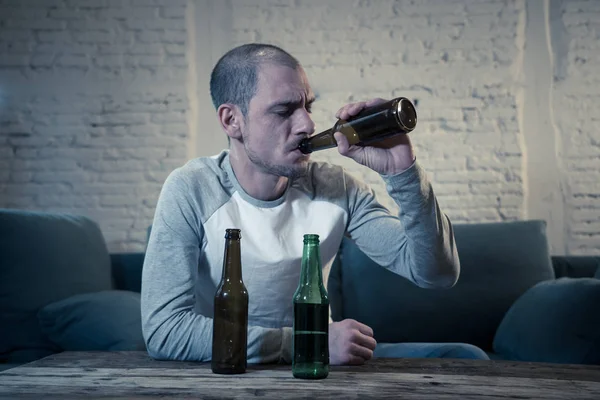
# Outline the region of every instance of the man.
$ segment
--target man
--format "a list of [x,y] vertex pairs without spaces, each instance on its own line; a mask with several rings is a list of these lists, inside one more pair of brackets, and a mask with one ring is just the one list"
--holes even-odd
[[[211,94],[220,123],[230,142],[229,149],[214,157],[194,159],[171,173],[164,185],[158,202],[144,265],[142,283],[142,309],[143,331],[149,353],[153,358],[207,361],[211,359],[213,296],[221,277],[225,228],[239,228],[242,232],[242,255],[243,277],[249,297],[248,362],[291,362],[292,297],[299,281],[303,233],[317,233],[321,239],[321,251],[326,277],[344,234],[348,234],[364,252],[377,262],[422,287],[452,287],[459,277],[459,262],[448,218],[441,213],[425,174],[416,162],[408,136],[401,135],[368,147],[349,146],[344,136],[336,132],[339,152],[380,173],[391,196],[402,209],[400,217],[394,216],[376,201],[372,190],[344,172],[342,168],[324,163],[313,163],[297,149],[299,142],[316,130],[309,114],[314,97],[304,71],[296,59],[276,46],[250,43],[231,50],[220,59],[211,75]],[[447,356],[485,358],[485,353],[470,345],[397,344],[377,346],[371,328],[353,319],[329,324],[330,364],[361,364],[376,355],[409,356]],[[345,120],[368,106],[385,101],[375,100],[345,105],[335,115]]]

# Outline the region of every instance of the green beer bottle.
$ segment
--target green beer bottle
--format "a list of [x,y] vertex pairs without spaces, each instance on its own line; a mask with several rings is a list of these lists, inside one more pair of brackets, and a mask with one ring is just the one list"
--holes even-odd
[[212,372],[220,374],[234,374],[245,373],[247,366],[247,340],[248,318],[248,293],[242,279],[240,242],[241,236],[239,229],[226,229],[222,278],[214,297],[213,335],[211,364]]
[[292,369],[294,377],[305,379],[320,379],[328,376],[329,366],[328,332],[329,324],[329,299],[323,283],[319,244],[319,236],[315,234],[305,234],[304,242],[300,281],[293,300],[294,310],[293,337],[293,356]]

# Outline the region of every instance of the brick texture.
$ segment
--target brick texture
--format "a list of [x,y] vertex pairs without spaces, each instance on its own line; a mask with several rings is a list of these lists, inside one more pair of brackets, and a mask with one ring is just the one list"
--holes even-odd
[[[236,43],[257,40],[279,44],[297,56],[303,64],[320,100],[315,103],[314,118],[318,129],[325,129],[334,123],[333,113],[343,104],[368,98],[405,96],[418,101],[419,126],[412,135],[418,158],[435,184],[435,191],[443,208],[454,222],[501,221],[523,217],[521,157],[513,72],[519,56],[516,44],[517,24],[524,7],[522,2],[438,1],[338,1],[270,1],[271,7],[265,7],[262,1],[250,1],[234,8],[234,33]],[[377,174],[340,156],[334,148],[313,157],[341,164],[371,184],[379,198],[390,207],[395,208]]]
[[186,116],[188,112],[186,45],[185,1],[114,1],[108,0],[20,1],[0,1],[0,156],[0,207],[56,211],[87,215],[99,223],[111,251],[136,251],[145,249],[146,229],[151,223],[160,188],[169,172],[186,161],[188,132]]
[[[189,99],[189,45],[186,34],[195,20],[186,17],[189,2],[164,0],[0,0],[0,206],[85,213],[99,222],[112,251],[138,251],[144,248],[146,228],[151,222],[159,191],[167,173],[190,158]],[[412,137],[419,161],[429,174],[443,210],[456,222],[502,221],[529,218],[525,199],[528,188],[526,159],[537,148],[526,145],[519,121],[520,93],[531,89],[523,79],[524,25],[527,11],[526,1],[476,0],[230,0],[231,26],[226,28],[232,45],[253,41],[276,43],[293,53],[305,67],[318,98],[313,114],[318,130],[332,126],[335,112],[344,103],[375,97],[405,96],[417,101],[419,124]],[[553,33],[554,78],[549,105],[555,131],[548,134],[548,140],[557,140],[556,162],[559,167],[566,227],[552,227],[563,231],[566,251],[572,254],[600,254],[600,185],[597,177],[600,169],[600,66],[600,9],[598,1],[550,1],[559,7],[559,19],[548,22]],[[395,210],[379,176],[336,153],[335,149],[315,154],[313,158],[338,163],[371,184],[381,201]],[[199,71],[198,79],[207,80],[209,71]]]
[[600,86],[600,1],[570,1],[562,3],[562,20],[566,38],[562,69],[555,72],[554,93],[551,105],[562,145],[560,160],[563,170],[565,186],[565,203],[567,252],[573,254],[600,254]]

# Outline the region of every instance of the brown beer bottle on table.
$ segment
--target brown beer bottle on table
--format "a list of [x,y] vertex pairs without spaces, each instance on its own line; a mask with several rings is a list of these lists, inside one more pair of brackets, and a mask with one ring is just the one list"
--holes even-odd
[[398,97],[387,102],[364,109],[357,115],[346,121],[338,120],[332,128],[305,139],[299,144],[299,150],[306,154],[325,149],[336,147],[337,143],[333,134],[338,131],[345,135],[350,145],[363,145],[371,143],[399,134],[407,134],[415,128],[417,121],[417,117],[415,108],[411,101],[403,97]]
[[214,310],[213,333],[211,366],[214,373],[223,374],[236,374],[245,373],[247,366],[247,340],[248,318],[248,293],[242,279],[242,274],[240,244],[241,235],[239,229],[226,229],[222,278],[216,292],[214,299]]
[[315,234],[305,234],[299,286],[294,294],[293,303],[294,311],[293,334],[293,348],[292,371],[294,377],[304,379],[320,379],[328,377],[329,366],[328,330],[329,326],[329,304],[328,295],[323,283],[319,243],[319,236]]

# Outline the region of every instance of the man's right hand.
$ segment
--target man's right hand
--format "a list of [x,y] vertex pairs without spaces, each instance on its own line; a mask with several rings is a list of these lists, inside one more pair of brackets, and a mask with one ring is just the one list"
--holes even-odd
[[373,336],[373,330],[368,326],[352,319],[346,319],[338,322],[334,322],[329,325],[329,341],[330,365],[357,365],[364,364],[367,360],[371,359],[377,343]]

